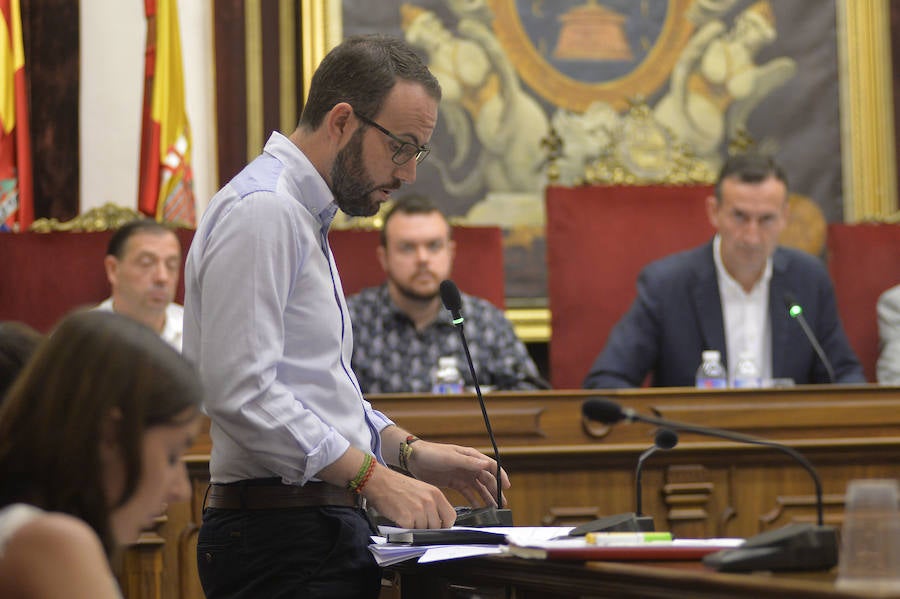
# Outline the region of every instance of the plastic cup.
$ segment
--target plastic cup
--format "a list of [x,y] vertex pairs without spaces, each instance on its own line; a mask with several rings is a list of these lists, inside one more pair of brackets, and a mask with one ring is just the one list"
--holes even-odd
[[900,592],[900,511],[897,506],[900,499],[900,486],[895,479],[862,479],[849,482],[845,499],[845,515],[841,533],[841,545],[838,568],[837,588],[844,590],[864,591],[870,594],[892,594]]

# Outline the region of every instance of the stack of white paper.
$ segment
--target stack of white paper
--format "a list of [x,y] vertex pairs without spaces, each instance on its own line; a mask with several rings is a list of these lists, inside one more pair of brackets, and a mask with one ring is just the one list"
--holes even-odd
[[[383,536],[371,536],[373,544],[368,547],[380,566],[387,566],[417,557],[419,563],[424,563],[484,555],[499,554],[503,552],[502,545],[447,545],[417,546],[387,542],[386,537],[390,533],[407,532],[411,530],[393,527],[380,527],[379,531]],[[546,541],[552,538],[568,534],[572,527],[490,527],[486,528],[472,529],[504,534],[509,541],[519,544]],[[465,530],[465,527],[452,527],[456,529]]]

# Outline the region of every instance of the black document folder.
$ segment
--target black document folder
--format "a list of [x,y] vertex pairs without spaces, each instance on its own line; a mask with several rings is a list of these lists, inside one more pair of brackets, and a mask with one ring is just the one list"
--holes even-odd
[[415,545],[449,545],[482,544],[495,545],[507,543],[505,534],[475,529],[451,528],[449,529],[423,529],[396,531],[389,532],[386,536],[388,542],[393,543]]

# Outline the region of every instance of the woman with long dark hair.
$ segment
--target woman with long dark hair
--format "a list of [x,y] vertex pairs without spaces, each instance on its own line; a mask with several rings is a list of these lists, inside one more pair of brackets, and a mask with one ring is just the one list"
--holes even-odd
[[193,367],[146,326],[118,314],[94,311],[75,313],[65,318],[32,357],[0,407],[0,597],[119,598],[120,594],[108,562],[117,547],[134,541],[168,503],[189,499],[190,487],[182,455],[190,446],[197,431],[202,389]]

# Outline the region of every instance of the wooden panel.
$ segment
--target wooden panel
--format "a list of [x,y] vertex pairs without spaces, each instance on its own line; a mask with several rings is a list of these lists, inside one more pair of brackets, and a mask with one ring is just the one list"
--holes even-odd
[[834,584],[835,574],[831,572],[797,573],[720,574],[707,569],[699,562],[662,562],[654,563],[596,562],[580,563],[493,557],[453,560],[424,565],[407,562],[390,568],[398,574],[403,598],[438,597],[450,598],[473,597],[513,597],[517,599],[582,599],[588,597],[607,597],[640,599],[659,598],[700,599],[782,597],[801,599],[849,598],[871,596],[837,591]]
[[[425,437],[468,437],[482,435],[486,429],[482,413],[477,405],[470,410],[463,409],[454,411],[396,411],[391,417],[408,424],[408,428]],[[501,407],[491,412],[490,420],[494,434],[518,438],[525,437],[539,438],[547,436],[541,431],[540,420],[543,409],[538,406],[527,406],[519,408]]]
[[[760,429],[761,424],[779,423],[789,423],[793,429],[821,429],[839,421],[845,426],[862,427],[889,425],[895,426],[900,425],[900,412],[895,410],[896,401],[876,399],[818,402],[772,402],[766,404],[766,415],[758,414],[758,398],[749,398],[745,401],[734,397],[731,401],[699,406],[661,406],[653,410],[661,417],[704,426],[715,426],[732,430]],[[879,422],[873,423],[871,414],[881,412],[882,416]]]
[[[786,443],[802,453],[816,466],[824,492],[826,522],[840,525],[843,511],[843,495],[849,479],[900,476],[896,458],[900,450],[900,388],[871,386],[813,386],[782,389],[698,393],[692,389],[643,389],[607,393],[609,397],[643,414],[655,412],[710,426],[739,428],[743,432]],[[635,509],[634,471],[638,455],[652,443],[654,428],[642,424],[593,427],[581,417],[581,402],[595,394],[586,391],[498,393],[485,396],[503,461],[513,484],[507,495],[517,525],[574,524]],[[682,537],[749,536],[790,523],[815,521],[814,487],[807,472],[782,453],[764,447],[740,444],[683,434],[673,450],[658,452],[645,462],[643,473],[643,512],[655,518],[656,527]],[[162,597],[203,598],[196,572],[196,534],[208,478],[209,436],[203,433],[187,457],[194,495],[190,502],[170,506],[166,520],[156,529],[163,543],[128,550],[128,599],[156,599],[149,581],[158,576]],[[474,446],[491,453],[474,396],[403,395],[370,396],[373,406],[427,439]],[[452,504],[465,503],[458,494],[447,492]]]

